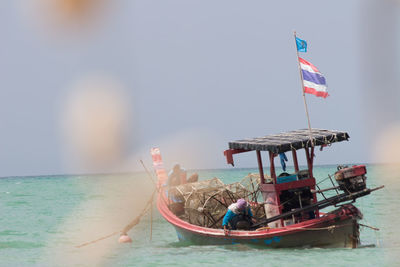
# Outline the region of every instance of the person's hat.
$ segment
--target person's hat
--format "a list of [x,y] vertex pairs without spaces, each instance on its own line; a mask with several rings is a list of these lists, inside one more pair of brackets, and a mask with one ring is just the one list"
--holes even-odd
[[237,200],[237,208],[241,210],[246,209],[244,208],[248,205],[247,204],[246,200],[242,199],[238,199],[240,200]]

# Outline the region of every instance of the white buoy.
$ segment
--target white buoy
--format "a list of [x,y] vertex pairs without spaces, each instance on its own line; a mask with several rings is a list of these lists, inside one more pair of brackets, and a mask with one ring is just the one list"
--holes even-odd
[[118,242],[121,243],[132,243],[132,239],[126,234],[122,234],[119,239]]

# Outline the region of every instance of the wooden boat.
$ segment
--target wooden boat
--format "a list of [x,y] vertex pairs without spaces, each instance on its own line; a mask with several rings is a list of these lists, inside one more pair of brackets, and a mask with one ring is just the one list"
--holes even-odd
[[[243,243],[274,248],[301,247],[342,247],[355,248],[360,245],[359,221],[362,217],[361,212],[349,202],[354,202],[359,197],[367,195],[373,191],[381,188],[370,189],[366,188],[366,168],[362,165],[339,169],[335,175],[338,185],[329,189],[319,190],[313,175],[314,148],[318,146],[324,147],[333,143],[348,140],[350,136],[345,132],[315,129],[311,132],[307,129],[294,131],[261,137],[230,142],[229,147],[224,153],[228,163],[234,165],[233,154],[256,151],[260,181],[259,187],[262,194],[267,216],[247,230],[231,230],[227,236],[222,229],[208,228],[192,224],[176,215],[176,211],[172,208],[173,204],[168,196],[169,187],[165,186],[167,175],[163,165],[159,148],[153,148],[151,152],[154,166],[158,179],[158,197],[157,206],[160,213],[175,229],[179,240],[201,245],[219,245]],[[274,159],[281,153],[288,152],[291,151],[295,173],[276,176]],[[307,162],[307,170],[299,170],[297,151],[304,149]],[[270,180],[265,177],[261,152],[265,151],[269,154],[269,162]],[[317,194],[332,189],[344,191],[343,193],[318,201]],[[319,212],[323,208],[333,205],[337,206],[336,210],[326,213]],[[295,197],[288,203],[287,199]]]

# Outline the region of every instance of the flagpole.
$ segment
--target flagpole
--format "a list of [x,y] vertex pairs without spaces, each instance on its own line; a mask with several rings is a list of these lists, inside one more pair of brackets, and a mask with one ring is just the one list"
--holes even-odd
[[298,63],[298,67],[300,75],[301,81],[303,98],[304,102],[305,110],[308,122],[309,133],[310,135],[310,139],[312,147],[314,147],[314,145],[312,139],[312,133],[310,120],[309,115],[308,108],[306,100],[304,84],[303,76],[300,64],[299,57],[299,52],[297,48],[296,35],[296,31],[294,31],[294,38],[296,47],[297,59]]

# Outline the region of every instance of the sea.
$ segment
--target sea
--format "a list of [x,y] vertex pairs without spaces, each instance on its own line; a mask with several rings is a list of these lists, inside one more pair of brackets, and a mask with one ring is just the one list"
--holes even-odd
[[[361,242],[364,247],[355,249],[341,248],[307,248],[269,249],[240,244],[221,246],[201,246],[188,243],[180,243],[173,227],[161,217],[151,196],[154,191],[154,174],[150,172],[125,174],[89,175],[60,175],[0,178],[0,266],[281,266],[400,266],[400,213],[399,168],[368,164],[367,169],[367,184],[369,188],[385,185],[384,189],[376,191],[365,197],[358,199],[355,204],[364,214],[362,224],[379,228],[379,231],[366,227],[361,227]],[[189,175],[193,172],[198,172],[201,181],[217,177],[225,183],[231,183],[239,181],[248,174],[257,172],[257,169],[232,169],[190,170]],[[336,172],[336,165],[314,166],[314,175],[321,188],[332,187],[331,180],[326,178]],[[150,203],[148,211],[128,233],[133,243],[118,243],[118,232],[140,215],[147,203]]]

